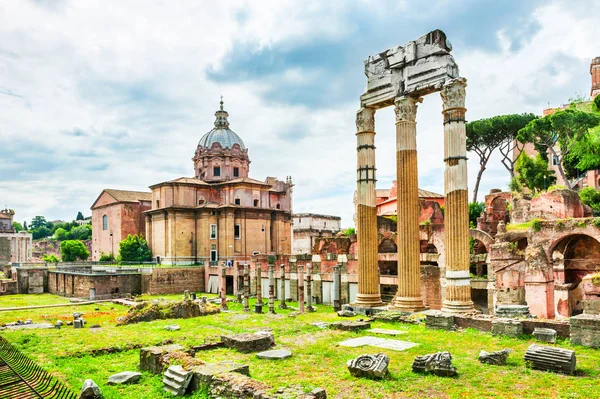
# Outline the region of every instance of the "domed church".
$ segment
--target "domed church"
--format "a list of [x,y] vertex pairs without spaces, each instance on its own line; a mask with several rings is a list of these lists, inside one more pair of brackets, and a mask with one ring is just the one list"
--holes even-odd
[[247,262],[253,254],[291,254],[292,181],[288,176],[284,182],[269,176],[263,182],[249,177],[250,161],[247,148],[239,135],[230,129],[229,114],[224,110],[222,98],[212,130],[201,137],[192,159],[194,167],[194,177],[182,177],[150,186],[152,193],[152,208],[146,212],[146,236],[154,256],[163,263],[207,262],[212,265],[233,261]]

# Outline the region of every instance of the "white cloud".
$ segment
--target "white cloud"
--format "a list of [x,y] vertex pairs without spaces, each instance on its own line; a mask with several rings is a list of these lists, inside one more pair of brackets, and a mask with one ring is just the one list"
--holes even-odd
[[[219,95],[223,94],[232,126],[250,148],[251,174],[256,178],[293,175],[295,183],[295,210],[342,215],[344,225],[352,224],[352,194],[355,184],[355,115],[359,95],[321,109],[308,105],[266,102],[263,95],[284,83],[308,83],[317,78],[300,66],[291,66],[271,80],[251,80],[219,85],[206,77],[206,70],[220,67],[237,42],[255,51],[277,45],[292,46],[326,40],[342,40],[358,30],[349,20],[347,2],[238,1],[185,4],[134,2],[65,2],[63,6],[43,7],[24,1],[0,4],[0,94],[0,133],[2,142],[29,143],[15,154],[0,159],[0,172],[26,155],[39,161],[25,164],[23,175],[0,177],[0,201],[16,209],[18,221],[43,213],[50,219],[71,218],[81,209],[85,214],[103,187],[142,190],[159,181],[193,173],[191,158],[198,140],[212,125]],[[573,87],[588,72],[584,65],[598,52],[597,4],[584,9],[559,2],[541,5],[534,15],[542,27],[517,52],[509,49],[510,32],[497,32],[498,40],[508,43],[498,52],[455,48],[454,53],[463,74],[469,81],[467,103],[469,120],[510,112],[541,112],[547,101],[566,101],[564,93],[585,92],[589,86]],[[420,105],[418,119],[419,169],[422,187],[443,193],[443,128],[439,95],[431,95]],[[389,186],[395,174],[394,111],[387,109],[377,113],[377,162],[380,187]],[[386,28],[378,25],[377,16],[404,9],[404,2],[388,7],[377,2],[363,2],[372,14],[372,31]],[[506,184],[499,164],[495,163],[487,170],[480,192]],[[476,159],[471,158],[470,181],[474,182]],[[79,128],[86,136],[68,135]],[[396,45],[414,38],[399,37]],[[356,75],[357,82],[365,79],[361,73]],[[568,60],[579,60],[581,65],[574,65]],[[357,54],[360,61],[369,54]],[[372,52],[382,50],[375,44]]]

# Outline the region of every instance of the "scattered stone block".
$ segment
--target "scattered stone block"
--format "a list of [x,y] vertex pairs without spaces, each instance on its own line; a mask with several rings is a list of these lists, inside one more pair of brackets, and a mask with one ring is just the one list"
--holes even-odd
[[266,351],[258,353],[257,357],[261,359],[284,359],[288,358],[292,356],[292,352],[288,350],[269,350],[271,351]]
[[221,336],[221,341],[229,348],[235,349],[241,352],[245,353],[265,351],[275,345],[274,337],[271,332],[263,331],[253,333],[251,334],[241,334],[230,336]]
[[165,365],[163,361],[163,358],[166,354],[178,351],[184,351],[184,347],[182,345],[175,344],[171,345],[148,347],[140,349],[140,371],[148,371],[154,374],[162,374]]
[[412,367],[413,372],[422,373],[430,373],[439,376],[455,376],[458,374],[455,367],[451,364],[452,357],[449,352],[438,352],[433,354],[428,354],[416,357],[413,362]]
[[373,329],[367,330],[367,332],[372,333],[386,335],[394,335],[392,336],[407,334],[407,331],[388,329],[375,328]]
[[7,325],[7,329],[10,330],[23,330],[42,329],[52,329],[56,327],[49,323],[37,323],[29,324],[21,323],[23,324],[11,325]]
[[548,328],[535,328],[533,332],[533,336],[538,340],[543,342],[552,343],[556,343],[556,340],[557,334],[556,330]]
[[491,331],[492,335],[504,335],[513,338],[517,338],[523,334],[523,326],[522,322],[517,320],[507,319],[501,318],[503,319],[496,319],[492,321],[492,327]]
[[533,369],[557,372],[572,375],[574,374],[576,367],[576,357],[574,351],[553,347],[542,346],[533,344],[529,346],[524,358],[527,364],[530,364]]
[[82,387],[80,394],[78,398],[81,399],[98,399],[102,398],[102,394],[99,387],[94,381],[90,379],[86,379]]
[[329,327],[335,329],[346,331],[357,331],[361,330],[370,329],[372,325],[368,322],[358,321],[353,321],[351,322],[345,322],[333,323],[329,324]]
[[84,326],[83,321],[81,319],[78,319],[74,320],[74,328],[76,329],[85,327]]
[[378,343],[370,345],[372,346],[384,349],[389,349],[397,351],[403,351],[409,349],[413,347],[418,346],[418,344],[411,342],[397,340],[385,339],[383,340],[385,341]]
[[185,395],[187,389],[190,383],[193,376],[192,371],[185,371],[182,367],[178,365],[174,365],[169,367],[164,374],[163,380],[164,386],[165,391],[169,392],[177,396],[181,396]]
[[319,328],[324,329],[329,327],[329,323],[325,322],[315,322],[310,324]]
[[176,331],[181,329],[182,328],[178,325],[168,325],[164,327],[165,330],[170,331]]
[[497,317],[508,318],[514,318],[519,317],[523,318],[532,317],[529,310],[529,306],[525,305],[497,305],[495,310],[495,314]]
[[249,367],[248,365],[231,361],[223,361],[219,363],[211,363],[199,366],[193,366],[191,369],[193,376],[188,389],[192,392],[198,390],[202,386],[209,386],[214,381],[215,376],[227,373],[236,373],[248,376],[249,374]]
[[440,311],[429,311],[425,313],[426,317],[425,322],[427,329],[445,330],[449,331],[454,329],[454,316],[452,315],[445,314]]
[[586,299],[582,301],[583,311],[583,313],[587,315],[600,315],[600,300],[598,299]]
[[385,377],[388,373],[389,357],[383,353],[379,353],[377,354],[367,354],[361,355],[354,359],[352,359],[347,362],[347,366],[351,374],[356,377],[363,377],[380,379]]
[[95,325],[90,326],[90,329],[97,329],[102,327],[98,324],[93,324]]
[[570,318],[570,340],[572,344],[580,345],[588,347],[593,347],[597,348],[600,347],[600,315],[592,315],[584,313]]
[[368,345],[372,345],[384,342],[387,339],[379,337],[366,336],[364,337],[354,338],[343,341],[339,343],[340,346],[353,347],[359,347]]
[[353,317],[357,315],[354,311],[346,310],[341,310],[337,312],[338,316],[343,317]]
[[110,376],[106,385],[134,384],[138,383],[141,377],[141,373],[137,372],[126,371]]
[[506,365],[507,359],[511,351],[510,349],[503,349],[503,350],[492,352],[486,352],[485,350],[481,350],[478,358],[481,363],[493,365]]

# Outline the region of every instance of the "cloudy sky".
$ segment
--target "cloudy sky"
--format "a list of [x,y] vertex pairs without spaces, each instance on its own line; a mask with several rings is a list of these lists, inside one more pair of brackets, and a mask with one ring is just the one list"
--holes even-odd
[[[243,138],[251,158],[251,176],[261,180],[267,176],[294,177],[294,211],[341,215],[345,226],[352,225],[352,198],[355,187],[355,113],[366,82],[362,61],[369,55],[405,43],[439,27],[447,34],[462,75],[468,79],[467,100],[468,120],[508,113],[535,112],[566,102],[571,97],[590,94],[589,62],[600,53],[600,2],[592,0],[571,1],[483,0],[431,0],[425,6],[418,0],[368,1],[122,1],[0,0],[0,205],[14,208],[20,222],[41,214],[52,219],[71,219],[80,211],[91,215],[90,207],[103,188],[146,190],[150,184],[193,174],[192,155],[201,136],[212,128],[219,97],[223,94],[232,129]],[[427,96],[418,113],[419,186],[443,194],[443,129],[439,94]],[[376,122],[378,188],[390,187],[395,174],[393,109],[378,111]],[[506,188],[508,174],[496,158],[485,172],[479,198],[493,187]],[[473,153],[469,165],[471,187],[478,167]]]

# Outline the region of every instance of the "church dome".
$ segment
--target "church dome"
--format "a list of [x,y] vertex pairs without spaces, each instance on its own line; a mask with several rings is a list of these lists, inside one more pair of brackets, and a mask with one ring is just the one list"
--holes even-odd
[[228,114],[223,108],[223,102],[221,98],[220,109],[215,114],[216,118],[213,129],[204,135],[203,135],[198,144],[198,146],[205,148],[210,148],[216,141],[224,148],[232,148],[234,144],[238,144],[241,150],[245,150],[245,146],[241,138],[236,133],[229,129]]

